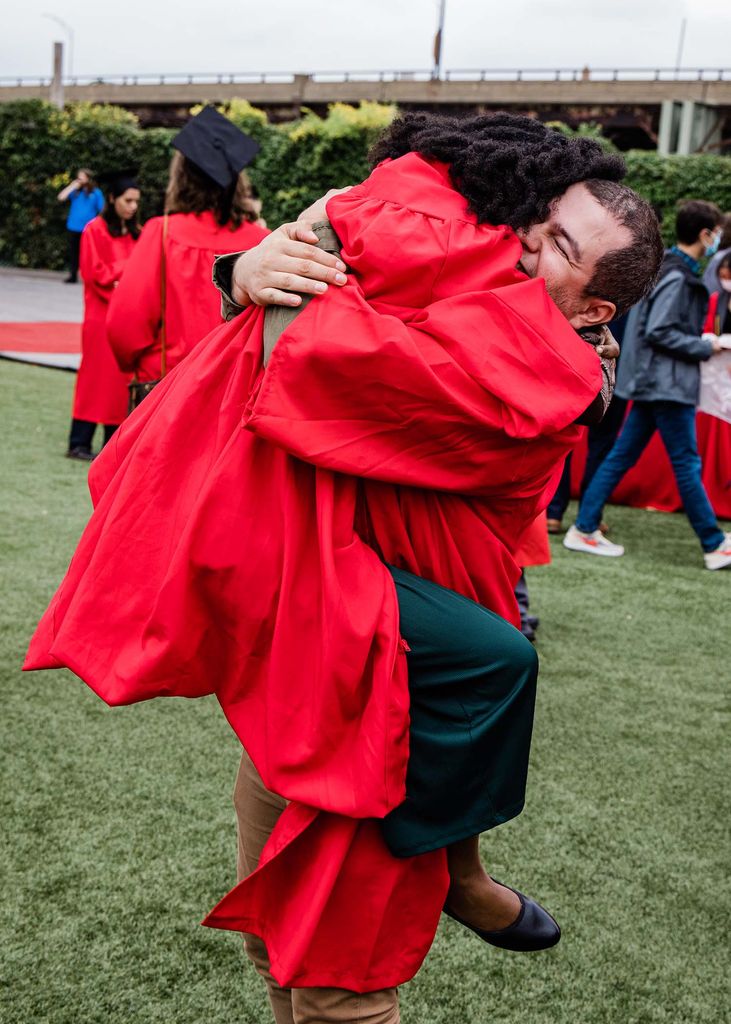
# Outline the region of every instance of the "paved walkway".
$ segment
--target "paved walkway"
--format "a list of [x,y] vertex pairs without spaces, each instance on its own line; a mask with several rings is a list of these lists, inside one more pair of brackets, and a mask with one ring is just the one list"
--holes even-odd
[[[70,370],[79,369],[80,331],[72,326],[81,323],[83,313],[83,285],[64,284],[65,273],[0,267],[0,357]],[[38,325],[30,330],[29,325]]]

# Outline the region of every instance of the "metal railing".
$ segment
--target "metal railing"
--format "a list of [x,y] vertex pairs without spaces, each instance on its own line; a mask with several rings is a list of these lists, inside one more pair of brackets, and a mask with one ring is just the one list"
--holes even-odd
[[[86,75],[67,76],[63,81],[64,87],[104,85],[138,86],[201,85],[293,84],[296,78],[304,78],[317,83],[375,82],[427,82],[433,80],[432,70],[414,70],[346,71],[323,71],[304,73],[271,72],[189,73]],[[443,72],[442,81],[451,82],[538,82],[542,81],[567,82],[646,82],[731,81],[731,68],[595,68],[547,68],[451,69]],[[50,87],[51,79],[46,76],[0,76],[0,87]]]

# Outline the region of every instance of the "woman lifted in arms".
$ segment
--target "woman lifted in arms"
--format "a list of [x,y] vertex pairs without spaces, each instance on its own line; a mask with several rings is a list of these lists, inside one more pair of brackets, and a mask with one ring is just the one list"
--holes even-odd
[[[324,989],[377,993],[383,1022],[399,1019],[393,987],[412,976],[430,945],[443,907],[492,944],[514,949],[543,949],[559,939],[556,922],[536,903],[491,879],[478,859],[476,834],[519,813],[523,802],[536,672],[534,651],[516,629],[514,544],[547,501],[586,409],[603,406],[601,359],[576,330],[601,325],[636,301],[651,284],[662,253],[655,216],[645,203],[619,183],[625,167],[589,140],[568,140],[531,120],[506,116],[458,121],[413,114],[395,123],[376,151],[377,168],[363,184],[327,202],[327,215],[351,272],[345,284],[312,301],[279,338],[264,370],[264,315],[253,307],[211,335],[127,425],[91,481],[97,508],[66,579],[33,640],[27,668],[68,664],[111,704],[162,695],[215,693],[246,751],[239,788],[242,869],[252,868],[262,823],[246,816],[267,789],[279,816],[256,869],[219,904],[207,922],[259,935],[250,948],[268,979],[278,1020],[345,1020],[312,1006]],[[132,575],[125,570],[115,539],[122,532],[136,546],[155,508],[162,524]],[[259,256],[253,252],[235,264],[233,298],[253,295]],[[85,609],[99,599],[108,603],[107,629],[95,631]]]

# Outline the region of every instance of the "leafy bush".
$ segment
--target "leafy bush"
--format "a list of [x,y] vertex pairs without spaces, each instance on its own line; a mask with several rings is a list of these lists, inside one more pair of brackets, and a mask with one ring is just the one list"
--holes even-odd
[[[138,165],[142,200],[142,219],[161,213],[174,132],[165,128],[141,129],[135,116],[115,106],[71,105],[60,111],[41,100],[0,105],[0,262],[29,267],[62,268],[66,249],[64,236],[66,208],[58,203],[55,196],[69,182],[79,166],[89,166],[98,171]],[[293,217],[329,188],[355,183],[367,175],[367,150],[396,113],[393,107],[367,103],[357,109],[343,104],[334,104],[324,119],[307,110],[301,119],[278,127],[270,124],[265,113],[243,100],[233,100],[220,109],[242,129],[258,140],[262,148],[249,173],[263,200],[265,216],[273,226]]]
[[698,155],[662,157],[655,153],[643,151],[634,151],[624,155],[629,169],[626,182],[655,206],[661,216],[664,239],[669,243],[673,240],[675,216],[680,203],[689,199],[702,199],[716,203],[723,211],[731,211],[731,158],[702,154]]
[[20,266],[60,269],[63,265],[66,248],[64,235],[67,206],[57,203],[56,194],[69,183],[79,166],[89,166],[97,171],[140,165],[140,186],[148,200],[143,211],[147,217],[159,211],[160,199],[167,177],[171,132],[162,129],[142,130],[135,116],[118,107],[78,104],[59,110],[41,100],[0,105],[0,261]]
[[[59,111],[41,100],[0,105],[0,262],[29,267],[62,268],[65,251],[64,229],[66,208],[57,203],[56,193],[68,183],[79,166],[88,165],[97,170],[139,165],[143,219],[161,212],[174,131],[160,128],[142,129],[135,116],[117,107],[78,104]],[[219,109],[261,144],[261,150],[249,173],[263,200],[264,214],[271,226],[296,217],[300,211],[329,189],[361,181],[368,173],[367,151],[396,114],[396,108],[367,102],[356,108],[340,103],[332,104],[325,119],[306,109],[298,120],[282,125],[270,125],[265,113],[243,100],[234,100]],[[625,153],[629,171],[627,182],[662,210],[665,239],[671,240],[677,202],[690,198],[714,200],[723,210],[731,210],[731,158],[706,155],[664,158],[649,152]],[[602,140],[600,127],[589,123],[574,130],[556,122],[557,129]]]
[[617,153],[619,151],[612,141],[604,136],[602,125],[594,121],[584,122],[580,123],[576,128],[572,128],[564,122],[560,121],[550,121],[545,124],[568,137],[574,137],[589,138],[599,143],[606,152]]
[[332,104],[325,119],[306,109],[299,120],[270,129],[263,143],[263,149],[251,170],[251,178],[264,200],[264,215],[272,226],[295,218],[303,209],[329,189],[359,182],[368,174],[367,152],[396,114],[395,107],[366,102],[357,108],[340,103]]

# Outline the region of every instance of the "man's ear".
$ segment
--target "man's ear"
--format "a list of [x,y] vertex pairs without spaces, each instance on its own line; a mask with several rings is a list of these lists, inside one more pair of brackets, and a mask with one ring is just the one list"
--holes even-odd
[[616,314],[616,305],[610,301],[596,297],[587,297],[583,300],[581,309],[575,313],[569,322],[577,330],[583,327],[591,327],[607,323],[613,319]]

